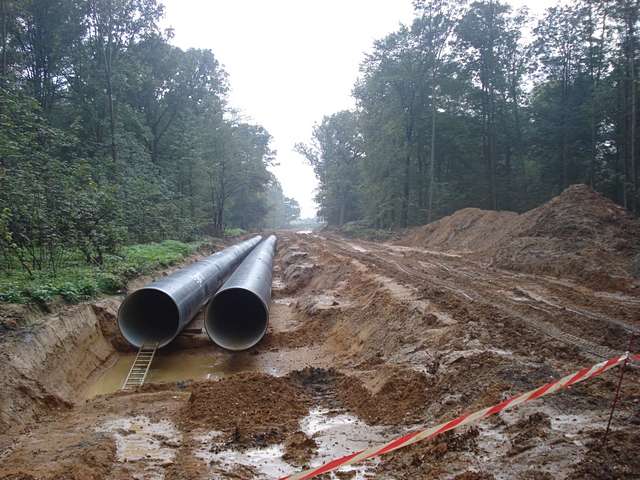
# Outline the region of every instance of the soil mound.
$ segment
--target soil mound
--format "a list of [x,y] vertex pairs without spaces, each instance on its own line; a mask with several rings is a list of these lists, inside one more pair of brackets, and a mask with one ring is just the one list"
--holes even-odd
[[404,243],[412,246],[481,254],[489,259],[491,265],[518,271],[576,278],[590,285],[608,289],[626,289],[633,278],[638,276],[634,269],[634,264],[640,257],[640,221],[620,206],[584,185],[572,185],[558,196],[539,207],[519,215],[512,212],[497,212],[468,208],[425,226],[416,228],[405,237]]
[[245,373],[231,376],[220,380],[194,383],[191,389],[192,393],[189,403],[182,412],[183,422],[189,426],[202,427],[222,431],[234,442],[250,445],[263,445],[280,442],[290,433],[297,431],[299,420],[307,414],[311,399],[292,382],[285,378],[256,373]]
[[352,377],[344,377],[339,379],[337,383],[338,397],[346,407],[370,424],[410,424],[420,420],[428,403],[428,380],[424,374],[411,370],[401,370],[396,372],[383,382],[375,392],[371,392],[362,382]]
[[540,207],[520,215],[510,232],[498,245],[493,255],[493,262],[496,266],[533,273],[542,273],[578,278],[597,287],[624,289],[631,278],[634,259],[640,252],[640,222],[628,212],[610,200],[595,192],[585,185],[572,185],[561,194]]
[[518,217],[518,213],[506,211],[490,211],[473,208],[465,208],[430,224],[414,228],[405,238],[403,243],[412,246],[442,250],[451,250],[465,252],[485,251],[495,246],[509,231]]

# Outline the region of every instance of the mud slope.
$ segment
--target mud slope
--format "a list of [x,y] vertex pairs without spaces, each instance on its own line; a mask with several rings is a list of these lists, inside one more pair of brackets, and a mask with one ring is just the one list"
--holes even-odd
[[634,263],[640,255],[640,221],[622,208],[585,185],[573,185],[544,205],[520,215],[510,212],[495,212],[476,209],[465,209],[431,224],[415,229],[407,235],[402,243],[411,246],[463,253],[469,253],[495,266],[523,272],[546,274],[577,279],[589,285],[607,289],[628,289],[639,273],[634,270]]

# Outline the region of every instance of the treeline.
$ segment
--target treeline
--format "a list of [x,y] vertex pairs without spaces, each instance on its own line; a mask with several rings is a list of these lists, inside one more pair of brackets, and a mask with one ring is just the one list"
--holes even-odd
[[267,167],[275,160],[266,129],[243,122],[227,103],[228,77],[211,51],[198,49],[181,50],[171,44],[171,31],[161,31],[162,5],[155,0],[0,0],[0,246],[6,258],[17,259],[27,269],[53,268],[69,247],[81,251],[87,262],[102,263],[104,255],[127,243],[156,241],[168,238],[191,240],[203,234],[222,235],[226,227],[248,229],[286,225],[298,206],[283,195],[282,189]]
[[640,213],[638,116],[638,28],[640,0],[578,0],[549,8],[541,18],[531,18],[525,10],[514,11],[505,1],[416,0],[414,22],[378,41],[361,66],[361,76],[353,90],[357,108],[326,117],[314,128],[312,144],[296,146],[314,168],[321,184],[317,197],[321,214],[329,224],[337,225],[356,220],[381,229],[422,224],[465,207],[522,211],[537,206],[573,183],[585,183],[636,213]]

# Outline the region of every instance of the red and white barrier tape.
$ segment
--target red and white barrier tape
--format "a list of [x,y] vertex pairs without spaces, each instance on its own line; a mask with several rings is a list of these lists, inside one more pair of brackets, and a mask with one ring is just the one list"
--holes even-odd
[[523,403],[528,402],[553,393],[599,375],[612,368],[624,363],[629,359],[640,361],[640,355],[631,355],[627,353],[619,357],[616,357],[581,370],[533,390],[508,399],[498,404],[470,414],[464,414],[453,420],[427,429],[416,430],[383,445],[373,447],[353,453],[329,462],[321,466],[283,477],[279,480],[304,480],[374,457],[379,456],[410,445],[422,440],[427,440],[450,430],[475,423],[490,416]]

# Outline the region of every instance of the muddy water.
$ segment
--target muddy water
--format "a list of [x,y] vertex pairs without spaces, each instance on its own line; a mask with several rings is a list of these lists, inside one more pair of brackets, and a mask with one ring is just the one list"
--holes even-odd
[[[191,380],[214,380],[238,373],[247,372],[261,372],[276,376],[287,375],[292,369],[321,365],[324,355],[320,348],[302,348],[289,350],[269,351],[258,354],[247,352],[232,353],[223,351],[215,347],[200,349],[192,351],[159,351],[154,359],[145,383],[161,383]],[[84,398],[92,398],[98,395],[112,393],[120,389],[135,358],[135,354],[121,355],[98,379],[85,390]]]
[[[333,459],[384,441],[389,435],[398,434],[394,428],[369,426],[357,417],[350,414],[314,407],[300,423],[300,430],[314,440],[318,447],[313,457],[309,463],[309,467],[317,467]],[[283,460],[285,449],[282,444],[271,445],[263,448],[251,448],[240,452],[228,447],[220,440],[220,432],[210,431],[196,436],[199,446],[193,454],[209,466],[211,474],[219,474],[213,478],[232,476],[237,467],[243,467],[255,473],[255,478],[262,479],[277,478],[294,473],[300,469]],[[365,463],[344,467],[326,476],[331,479],[348,478],[354,480],[362,480],[374,478],[373,469],[379,462],[375,459]]]

